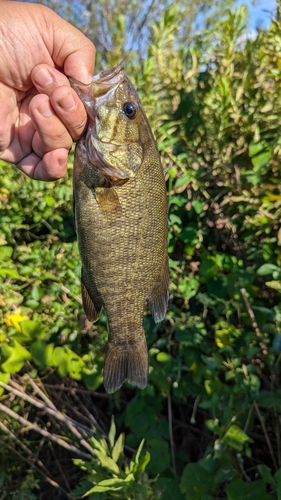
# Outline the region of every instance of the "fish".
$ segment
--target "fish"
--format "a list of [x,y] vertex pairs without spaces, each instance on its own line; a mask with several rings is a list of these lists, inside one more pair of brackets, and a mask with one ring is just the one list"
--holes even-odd
[[102,307],[106,313],[108,326],[108,342],[104,365],[104,387],[108,394],[118,390],[126,380],[134,386],[143,389],[147,386],[149,365],[147,346],[143,324],[144,311],[147,305],[156,323],[164,319],[168,307],[169,291],[167,201],[164,173],[156,143],[137,92],[125,73],[124,64],[120,63],[113,68],[97,74],[89,86],[72,80],[71,84],[84,104],[88,117],[86,132],[75,146],[73,176],[74,198],[74,215],[82,270],[81,275],[82,301],[85,313],[89,321],[94,322],[98,320]]

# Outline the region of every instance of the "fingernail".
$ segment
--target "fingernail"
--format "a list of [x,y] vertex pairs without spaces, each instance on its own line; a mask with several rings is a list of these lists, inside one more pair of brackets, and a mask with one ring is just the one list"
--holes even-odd
[[39,112],[42,116],[47,118],[53,115],[53,112],[51,107],[49,101],[46,101],[43,103],[37,108]]
[[45,68],[42,68],[38,70],[38,71],[33,77],[35,81],[38,85],[42,87],[46,87],[53,83],[53,78],[49,71]]
[[67,92],[63,98],[59,100],[59,103],[63,110],[68,111],[70,111],[76,108],[77,106],[77,104],[71,92]]

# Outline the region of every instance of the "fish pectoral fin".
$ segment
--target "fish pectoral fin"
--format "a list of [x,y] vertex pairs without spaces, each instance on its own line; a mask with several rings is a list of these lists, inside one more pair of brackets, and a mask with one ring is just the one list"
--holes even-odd
[[115,189],[111,187],[109,188],[97,187],[94,191],[95,197],[99,207],[106,217],[111,219],[112,218],[120,217],[122,212],[122,208],[117,194]]
[[86,287],[83,280],[83,275],[82,278],[82,302],[84,310],[88,320],[92,322],[94,322],[98,320],[102,306],[97,300],[95,304],[94,302],[90,296]]
[[151,293],[147,298],[147,303],[155,322],[157,323],[163,320],[166,314],[167,309],[168,305],[169,293],[169,278],[168,257],[166,257],[165,263],[156,284]]
[[112,393],[118,390],[126,380],[131,384],[141,389],[145,388],[147,384],[148,374],[148,358],[146,340],[142,331],[142,338],[138,342],[126,345],[112,345],[109,343],[106,355],[104,369],[104,386],[107,393]]

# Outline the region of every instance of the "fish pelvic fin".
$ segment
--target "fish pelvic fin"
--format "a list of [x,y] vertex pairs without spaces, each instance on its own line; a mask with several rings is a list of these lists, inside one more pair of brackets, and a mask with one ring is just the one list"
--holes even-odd
[[166,314],[167,309],[168,305],[169,295],[169,277],[168,256],[167,256],[163,267],[160,275],[158,279],[156,284],[151,293],[147,298],[147,304],[151,312],[155,322],[157,323],[163,320]]
[[100,209],[108,221],[115,220],[121,216],[122,212],[122,208],[118,198],[118,196],[114,188],[107,188],[99,187],[94,190],[95,197]]
[[116,346],[109,343],[105,359],[104,374],[104,386],[108,394],[112,393],[118,390],[126,380],[131,384],[141,389],[145,388],[147,384],[148,374],[148,357],[146,341],[144,337],[140,341]]
[[94,322],[98,320],[100,313],[102,305],[97,300],[93,301],[88,291],[83,279],[83,269],[82,272],[82,280],[81,278],[82,286],[82,302],[83,306],[86,316],[89,321]]

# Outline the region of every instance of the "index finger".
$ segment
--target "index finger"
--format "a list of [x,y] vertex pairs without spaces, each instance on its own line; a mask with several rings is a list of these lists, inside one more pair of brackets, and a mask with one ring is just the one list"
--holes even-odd
[[56,25],[54,28],[52,58],[56,65],[63,68],[65,74],[74,78],[84,83],[90,83],[93,75],[95,62],[95,54],[96,52],[94,44],[84,35],[79,30],[63,20],[61,21],[59,30]]

